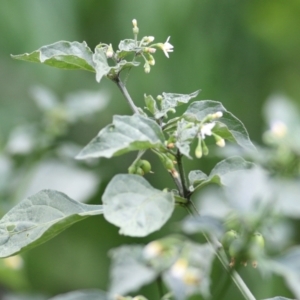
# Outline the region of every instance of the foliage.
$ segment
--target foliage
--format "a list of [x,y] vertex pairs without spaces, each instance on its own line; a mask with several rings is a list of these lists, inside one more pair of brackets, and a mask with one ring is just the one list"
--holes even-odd
[[[225,271],[222,276],[231,279],[244,299],[256,299],[238,273],[240,264],[245,265],[250,262],[254,268],[260,267],[262,273],[275,273],[282,276],[296,297],[300,297],[299,282],[299,269],[295,262],[299,260],[299,249],[295,248],[272,258],[267,255],[268,244],[272,237],[271,229],[283,216],[290,216],[295,200],[290,200],[291,206],[284,204],[286,195],[277,194],[276,186],[283,181],[260,166],[262,158],[252,143],[244,124],[219,102],[211,100],[190,101],[198,96],[199,91],[188,94],[163,93],[155,98],[149,94],[144,96],[145,108],[137,108],[126,87],[128,71],[140,65],[137,59],[143,59],[145,73],[149,73],[155,62],[153,55],[160,48],[168,58],[174,48],[168,40],[164,43],[154,43],[154,37],[146,36],[139,40],[137,22],[133,20],[133,39],[122,40],[116,50],[109,44],[99,43],[93,51],[84,43],[62,41],[41,48],[29,54],[12,55],[16,59],[45,64],[56,68],[94,72],[98,83],[105,77],[117,85],[134,114],[130,116],[115,115],[111,124],[100,130],[97,136],[80,151],[75,158],[82,160],[113,157],[136,151],[138,156],[128,168],[129,174],[116,174],[107,185],[102,196],[102,205],[84,204],[71,199],[60,191],[44,190],[23,200],[4,215],[0,222],[0,256],[7,257],[22,252],[46,241],[76,222],[91,216],[102,214],[107,221],[120,228],[120,234],[136,237],[143,237],[161,229],[170,218],[177,206],[184,207],[190,215],[179,225],[184,235],[171,235],[151,242],[146,245],[125,245],[112,250],[111,284],[107,292],[95,290],[77,291],[57,296],[51,299],[85,299],[148,300],[143,296],[130,297],[129,293],[138,292],[142,286],[157,281],[160,288],[160,298],[184,300],[196,295],[202,299],[218,299],[228,290],[228,284],[212,290],[210,276],[214,259],[218,259]],[[265,135],[265,141],[274,148],[264,151],[274,155],[269,158],[270,166],[287,166],[286,176],[299,176],[298,151],[298,138],[286,134],[299,125],[296,121],[290,124],[279,114],[284,110],[278,110],[278,114],[270,114],[271,128]],[[39,103],[43,110],[52,112],[46,125],[51,135],[41,149],[46,152],[65,126],[73,120],[67,107],[57,113],[55,101],[43,96]],[[232,149],[258,164],[234,155],[219,161],[207,176],[202,170],[185,170],[182,159],[205,159],[212,151],[225,153],[224,148],[228,142],[237,144],[242,150]],[[141,159],[147,150],[159,158],[165,170],[173,180],[176,189],[168,188],[162,191],[151,186],[143,176],[151,170],[150,162]],[[216,183],[220,188],[210,190],[210,196],[221,201],[224,209],[218,217],[213,214],[199,215],[204,201],[198,200],[205,187]],[[170,117],[181,105],[188,105],[184,113]],[[205,238],[201,244],[192,240],[194,234],[200,234]],[[217,209],[212,201],[208,206],[212,211]],[[74,119],[82,117],[80,113],[75,114]],[[281,296],[271,299],[288,299]],[[83,111],[90,112],[83,104]],[[272,107],[276,112],[277,102]]]

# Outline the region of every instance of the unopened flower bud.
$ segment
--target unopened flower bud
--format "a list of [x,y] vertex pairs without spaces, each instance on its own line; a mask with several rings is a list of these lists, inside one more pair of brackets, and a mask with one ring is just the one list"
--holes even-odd
[[218,135],[214,134],[213,133],[216,143],[216,145],[220,147],[224,147],[225,145],[225,140]]
[[149,55],[149,60],[148,61],[149,65],[153,65],[151,66],[155,65],[155,60],[153,56],[151,55]]
[[146,74],[150,73],[151,68],[148,62],[146,62],[144,66],[144,69],[145,73],[148,73]]
[[114,52],[112,46],[112,44],[110,44],[107,49],[106,53],[106,57],[109,58],[113,57]]
[[152,54],[156,52],[156,49],[154,48],[149,47],[145,47],[144,49],[143,47],[143,52],[148,53],[152,53]]
[[205,155],[205,156],[209,154],[209,150],[207,146],[204,141],[203,139],[202,141],[202,147],[203,155]]
[[134,19],[132,20],[133,28],[133,33],[136,37],[139,32],[139,28],[137,27],[137,23],[136,19]]
[[148,36],[144,38],[144,42],[148,44],[149,43],[153,42],[155,38],[152,36]]
[[160,95],[158,95],[156,99],[159,101],[162,101],[163,99],[164,98]]
[[199,136],[198,140],[198,144],[195,150],[195,155],[197,158],[201,158],[203,153],[202,150],[201,139]]
[[219,111],[217,112],[213,114],[212,115],[213,120],[214,119],[221,118],[223,116],[223,112]]
[[137,27],[137,20],[135,19],[132,20],[133,27]]

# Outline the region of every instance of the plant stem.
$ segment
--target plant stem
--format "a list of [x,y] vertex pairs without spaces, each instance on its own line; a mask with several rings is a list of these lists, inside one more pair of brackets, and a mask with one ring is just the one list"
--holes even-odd
[[216,247],[212,244],[216,242],[212,242],[204,232],[203,235],[207,241],[211,246],[215,252],[216,255],[219,260],[232,279],[235,284],[243,296],[245,300],[256,300],[256,299],[247,286],[243,280],[237,272],[229,267],[229,262],[223,248],[216,249]]
[[164,295],[163,288],[162,280],[161,276],[158,276],[156,280],[158,288],[159,295],[160,299],[162,299]]
[[134,113],[139,114],[139,110],[138,109],[135,105],[126,87],[120,79],[119,76],[113,80],[117,85],[121,91],[130,107]]
[[182,196],[186,198],[188,198],[188,194],[187,183],[185,174],[182,162],[182,155],[178,149],[177,151],[176,157],[177,161],[179,174],[180,175],[181,183],[183,194]]

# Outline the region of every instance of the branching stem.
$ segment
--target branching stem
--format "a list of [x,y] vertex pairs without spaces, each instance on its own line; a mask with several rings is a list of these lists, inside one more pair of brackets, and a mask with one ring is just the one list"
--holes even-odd
[[[229,267],[229,262],[225,253],[223,249],[219,247],[220,243],[218,242],[217,238],[211,236],[210,239],[204,232],[203,234],[205,238],[214,251],[217,257],[237,287],[240,291],[243,296],[245,300],[256,300],[256,299],[251,292],[238,273],[234,270]],[[182,162],[182,154],[177,150],[176,157],[178,165],[178,169],[180,178],[176,178],[172,176],[181,196],[189,200],[191,195],[187,187],[187,182]],[[134,103],[126,87],[123,83],[118,76],[114,80],[124,96],[130,107],[134,113],[138,114],[140,113],[138,109]],[[195,214],[198,215],[198,213],[195,209]],[[191,213],[190,209],[187,207],[188,211]]]

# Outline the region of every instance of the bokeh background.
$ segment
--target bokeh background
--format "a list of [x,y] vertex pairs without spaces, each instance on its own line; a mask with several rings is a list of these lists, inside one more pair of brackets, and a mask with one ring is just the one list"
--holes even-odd
[[[10,175],[15,184],[11,186],[0,177],[0,202],[2,215],[13,205],[39,188],[62,184],[54,179],[60,176],[66,180],[65,187],[74,191],[73,198],[78,195],[91,203],[99,203],[104,187],[114,174],[125,172],[133,159],[134,154],[87,164],[71,161],[68,155],[58,155],[56,146],[44,153],[40,149],[32,158],[34,151],[18,153],[15,148],[22,144],[22,138],[9,147],[14,129],[30,128],[33,123],[37,127],[45,121],[46,116],[34,100],[39,97],[38,91],[55,95],[61,104],[73,93],[89,93],[96,96],[100,89],[103,106],[87,117],[69,123],[63,134],[59,135],[54,145],[84,145],[94,137],[98,131],[110,122],[114,114],[131,114],[130,110],[115,86],[108,79],[96,84],[93,74],[77,71],[65,71],[41,65],[12,60],[10,55],[31,52],[42,46],[61,40],[86,42],[92,49],[100,42],[111,43],[116,48],[120,39],[132,38],[132,19],[137,18],[141,36],[153,35],[157,41],[164,42],[169,35],[175,48],[168,60],[161,52],[155,54],[156,64],[148,75],[144,74],[143,68],[136,69],[130,75],[127,87],[138,105],[143,106],[143,93],[155,96],[163,92],[190,93],[198,89],[203,89],[197,99],[208,99],[221,101],[225,107],[243,121],[253,141],[260,144],[265,125],[262,116],[262,109],[265,102],[271,95],[279,93],[288,96],[298,107],[300,102],[300,0],[269,0],[259,1],[217,0],[187,1],[171,0],[157,1],[115,0],[111,1],[83,0],[25,0],[1,0],[0,23],[0,150],[3,156],[10,149],[15,155]],[[107,251],[123,243],[143,243],[165,234],[169,229],[167,224],[161,232],[152,235],[146,239],[131,239],[118,235],[118,231],[101,217],[94,217],[73,226],[52,240],[22,255],[23,265],[19,270],[2,262],[0,274],[0,283],[3,296],[8,293],[36,294],[49,296],[75,289],[90,288],[107,289],[109,278],[109,262]],[[279,278],[262,287],[260,278],[255,271],[247,271],[245,275],[250,286],[260,298],[266,297],[271,293],[288,293]],[[148,178],[153,185],[161,189],[173,183],[157,164],[157,160],[149,156],[157,175]],[[2,156],[1,173],[10,164]],[[180,220],[186,212],[178,211],[172,221]],[[211,168],[209,163],[202,168]]]

